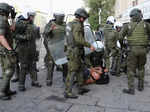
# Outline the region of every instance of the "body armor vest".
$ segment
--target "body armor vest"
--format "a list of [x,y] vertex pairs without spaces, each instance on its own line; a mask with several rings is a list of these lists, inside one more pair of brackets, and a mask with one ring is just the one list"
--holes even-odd
[[[142,21],[136,25],[131,34],[131,35],[128,36],[127,40],[129,45],[134,46],[146,46],[148,43],[148,39],[145,28],[146,28],[145,23],[144,25],[144,21]],[[131,27],[132,29],[132,25],[131,23]]]

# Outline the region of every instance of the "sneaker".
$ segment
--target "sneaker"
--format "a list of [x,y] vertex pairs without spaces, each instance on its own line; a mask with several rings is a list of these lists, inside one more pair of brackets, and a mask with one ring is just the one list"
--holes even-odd
[[130,94],[130,95],[134,95],[135,93],[134,89],[123,89],[123,93]]
[[12,96],[12,95],[16,95],[18,93],[15,91],[9,90],[7,93],[7,95]]
[[78,96],[72,93],[65,93],[64,96],[66,98],[77,99],[78,97]]
[[7,100],[11,100],[11,96],[7,95],[3,93],[0,93],[0,100],[5,100],[3,101]]

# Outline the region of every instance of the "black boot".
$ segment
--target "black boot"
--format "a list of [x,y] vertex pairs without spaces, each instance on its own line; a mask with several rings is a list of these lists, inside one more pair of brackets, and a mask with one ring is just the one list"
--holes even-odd
[[40,88],[43,86],[37,82],[32,82],[32,84],[31,85],[35,87]]
[[78,90],[78,94],[81,95],[82,95],[90,91],[90,89],[84,88],[79,88]]
[[7,93],[7,95],[12,96],[12,95],[16,95],[18,93],[15,91],[9,90]]
[[10,81],[14,83],[15,83],[19,81],[19,78],[15,78]]
[[138,82],[138,89],[139,91],[143,91],[144,89],[144,81],[140,80]]
[[51,85],[52,87],[52,81],[46,81],[46,85],[50,87]]
[[8,95],[2,92],[0,92],[0,100],[11,100],[11,96]]
[[65,83],[68,71],[68,67],[67,64],[63,64],[62,67],[63,65],[63,72],[62,70],[63,74],[63,82]]
[[38,72],[39,72],[39,69],[36,68],[35,71]]
[[66,79],[66,75],[63,74],[63,81],[65,84]]
[[135,93],[134,89],[123,89],[123,93],[130,94],[130,95],[134,95]]
[[72,93],[66,93],[65,91],[64,96],[66,98],[77,99],[78,97],[78,96]]

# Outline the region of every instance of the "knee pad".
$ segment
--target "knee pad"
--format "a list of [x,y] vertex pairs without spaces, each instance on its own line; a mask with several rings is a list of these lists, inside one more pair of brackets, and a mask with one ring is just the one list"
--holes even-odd
[[6,77],[12,78],[10,77],[12,77],[14,72],[14,68],[9,68],[5,70],[5,73]]

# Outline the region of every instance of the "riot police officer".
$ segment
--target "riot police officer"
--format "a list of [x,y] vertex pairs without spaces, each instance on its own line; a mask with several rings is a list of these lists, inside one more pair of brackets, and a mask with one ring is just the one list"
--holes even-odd
[[[117,41],[119,37],[119,36],[118,32],[114,29],[115,18],[113,16],[109,16],[107,19],[106,24],[104,27],[104,40],[105,52],[104,50],[105,54],[105,60],[107,72],[108,72],[112,75],[116,75],[116,73],[114,69],[112,68],[114,67],[111,62],[110,60],[115,60],[116,56],[118,52],[117,48],[116,50],[117,46]],[[110,65],[112,65],[111,67],[110,69]]]
[[[44,33],[44,44],[47,52],[45,57],[44,59],[47,70],[47,77],[46,82],[47,86],[51,86],[53,81],[53,75],[55,63],[52,56],[51,55],[50,48],[49,50],[48,44],[52,42],[54,42],[58,39],[56,38],[64,38],[63,35],[65,35],[65,31],[66,23],[64,21],[65,14],[61,12],[56,12],[58,13],[54,13],[54,19],[49,21],[49,23],[45,26]],[[63,66],[63,81],[65,81],[66,76],[67,66],[66,64],[61,65]],[[62,52],[64,52],[63,50]],[[57,51],[57,48],[56,49]]]
[[89,91],[88,89],[84,88],[83,87],[83,72],[84,64],[83,66],[84,56],[84,47],[88,47],[89,48],[93,51],[95,50],[95,48],[89,44],[89,43],[85,41],[84,34],[84,28],[83,24],[84,22],[89,16],[85,9],[81,8],[80,8],[76,10],[74,14],[76,18],[71,22],[69,22],[66,28],[66,41],[67,49],[68,67],[68,72],[66,80],[66,87],[64,97],[67,98],[78,98],[78,96],[73,93],[72,92],[73,85],[74,79],[75,76],[78,83],[78,93],[81,94],[82,94]]
[[[115,73],[116,76],[120,76],[121,74],[120,73],[120,69],[121,65],[120,67],[121,63],[121,58],[122,54],[121,56],[122,52],[121,54],[122,46],[121,47],[122,43],[119,39],[119,37],[117,41],[116,39],[117,43],[116,41],[117,47],[116,46],[117,53],[115,57],[113,57],[112,61],[111,70],[114,74]],[[114,29],[118,32],[120,32],[123,26],[124,25],[120,22],[115,22],[114,25]]]
[[35,41],[35,32],[33,23],[35,15],[35,12],[25,12],[18,17],[18,21],[16,23],[16,29],[15,33],[16,33],[15,39],[19,41],[17,49],[18,49],[18,54],[20,65],[21,71],[20,69],[19,82],[19,91],[24,91],[26,90],[25,86],[25,82],[26,76],[29,72],[32,80],[32,81],[31,85],[35,87],[41,87],[41,86],[38,81],[36,68],[34,63],[35,63],[36,44]]
[[125,25],[122,30],[121,33],[122,38],[126,36],[127,36],[128,48],[127,66],[127,70],[128,84],[128,89],[123,89],[123,93],[125,93],[133,95],[135,94],[134,78],[135,72],[136,74],[136,69],[138,69],[138,89],[139,91],[143,91],[144,89],[144,70],[145,72],[144,66],[146,62],[147,47],[149,42],[148,37],[149,34],[150,36],[150,24],[147,24],[149,23],[143,21],[142,18],[143,17],[142,13],[140,9],[134,8],[136,9],[131,10],[130,15],[131,21],[130,23]]
[[11,34],[10,27],[8,21],[8,17],[11,12],[11,18],[14,19],[16,14],[14,8],[6,3],[0,3],[0,54],[2,71],[3,77],[2,83],[0,85],[1,85],[0,94],[0,99],[4,100],[8,100],[12,97],[10,96],[16,94],[16,91],[11,91],[10,88],[10,81],[14,73],[14,69],[16,61],[15,53],[13,49],[13,40],[11,36],[12,36]]

